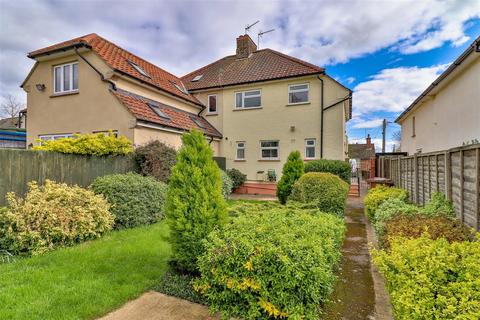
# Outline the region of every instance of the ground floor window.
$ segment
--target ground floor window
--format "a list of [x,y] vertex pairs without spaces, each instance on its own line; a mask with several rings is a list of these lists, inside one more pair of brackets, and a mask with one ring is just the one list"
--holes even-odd
[[43,141],[56,140],[63,138],[69,138],[74,137],[74,134],[70,133],[65,133],[67,134],[53,134],[39,135],[39,139]]
[[315,158],[316,154],[315,155],[316,139],[305,139],[305,158],[307,159],[311,159]]
[[115,137],[118,137],[118,130],[104,130],[102,131],[93,131],[93,134],[103,133],[104,135],[108,136],[111,131]]
[[243,141],[239,141],[237,142],[236,143],[236,160],[244,160],[245,158],[245,142]]
[[279,158],[279,141],[277,140],[271,140],[267,141],[261,141],[261,159],[266,160],[278,160]]

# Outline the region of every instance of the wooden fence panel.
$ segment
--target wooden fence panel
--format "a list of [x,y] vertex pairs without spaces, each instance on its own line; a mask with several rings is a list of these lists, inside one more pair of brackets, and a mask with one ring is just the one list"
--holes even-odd
[[6,193],[12,191],[19,195],[24,195],[27,189],[27,183],[31,181],[36,181],[42,184],[48,179],[69,184],[75,184],[85,187],[89,185],[98,176],[114,173],[123,173],[136,170],[135,162],[131,156],[100,157],[90,156],[73,155],[57,153],[26,150],[0,149],[0,205],[4,205]]

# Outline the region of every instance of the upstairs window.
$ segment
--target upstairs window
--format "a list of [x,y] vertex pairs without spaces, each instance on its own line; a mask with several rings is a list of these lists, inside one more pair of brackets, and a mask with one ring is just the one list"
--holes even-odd
[[217,95],[209,95],[208,98],[208,114],[217,114]]
[[201,80],[202,76],[203,78],[203,73],[202,75],[198,75],[194,77],[191,81],[192,82],[197,82],[197,81]]
[[237,142],[236,143],[236,160],[244,160],[245,158],[245,142],[243,141],[239,141]]
[[264,160],[278,160],[279,158],[279,141],[261,141],[261,159]]
[[65,93],[74,92],[78,91],[78,63],[76,62],[74,63],[70,63],[57,66],[54,67],[54,93]]
[[316,139],[306,139],[305,142],[305,158],[307,159],[311,159],[315,158],[315,153]]
[[152,103],[147,103],[147,104],[158,116],[164,120],[168,121],[170,118],[167,114],[160,109],[160,107]]
[[127,60],[130,65],[139,73],[144,76],[150,78],[150,75],[138,65],[135,63],[129,60]]
[[252,91],[238,92],[236,94],[236,101],[235,106],[237,109],[241,109],[256,108],[261,106],[261,94],[260,90],[250,90]]
[[289,104],[292,104],[305,103],[309,101],[309,84],[296,84],[294,85],[290,85],[288,86],[289,98]]

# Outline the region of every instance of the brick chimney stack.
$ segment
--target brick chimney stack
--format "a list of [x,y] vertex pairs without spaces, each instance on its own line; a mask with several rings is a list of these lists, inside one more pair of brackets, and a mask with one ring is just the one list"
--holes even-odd
[[248,58],[251,54],[257,50],[257,46],[253,40],[246,34],[245,35],[241,35],[236,39],[237,43],[236,54],[237,59]]
[[371,139],[370,134],[368,134],[366,140],[366,142],[367,146],[371,146]]

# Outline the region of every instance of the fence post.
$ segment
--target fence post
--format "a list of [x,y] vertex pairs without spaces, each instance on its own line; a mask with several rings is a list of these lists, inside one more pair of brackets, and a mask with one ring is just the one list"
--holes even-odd
[[418,183],[418,156],[416,153],[414,156],[413,167],[414,170],[413,179],[414,197],[414,201],[417,205],[418,203],[419,196]]
[[462,224],[464,221],[465,216],[464,211],[464,154],[463,150],[460,150],[460,211]]
[[475,182],[476,186],[475,191],[476,189],[476,213],[477,211],[476,218],[476,229],[480,231],[480,147],[476,147],[476,177]]
[[448,200],[452,201],[452,192],[451,177],[452,173],[451,168],[451,163],[450,152],[447,150],[444,157],[445,159],[445,186],[446,196]]

